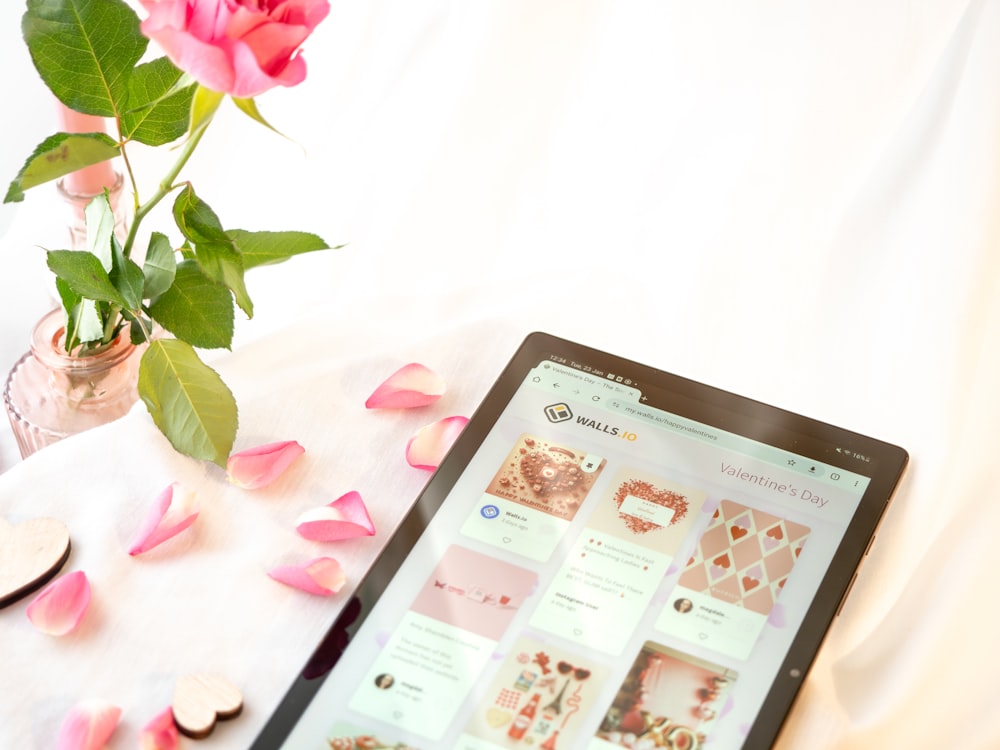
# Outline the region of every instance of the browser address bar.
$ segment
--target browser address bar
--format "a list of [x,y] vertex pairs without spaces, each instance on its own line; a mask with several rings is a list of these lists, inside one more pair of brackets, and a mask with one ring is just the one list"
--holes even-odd
[[610,410],[637,419],[668,429],[711,442],[717,443],[719,439],[718,433],[707,430],[704,426],[664,412],[637,404],[625,402],[617,399],[612,399],[605,404]]

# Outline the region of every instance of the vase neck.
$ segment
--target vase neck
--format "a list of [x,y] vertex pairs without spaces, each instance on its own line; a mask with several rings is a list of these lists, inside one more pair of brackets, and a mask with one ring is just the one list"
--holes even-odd
[[31,350],[35,357],[53,370],[72,370],[78,372],[105,369],[127,358],[134,351],[134,346],[126,336],[121,335],[110,343],[101,347],[83,352],[78,348],[75,353],[68,353],[65,348],[65,315],[62,309],[58,308],[43,316],[32,331],[31,342]]

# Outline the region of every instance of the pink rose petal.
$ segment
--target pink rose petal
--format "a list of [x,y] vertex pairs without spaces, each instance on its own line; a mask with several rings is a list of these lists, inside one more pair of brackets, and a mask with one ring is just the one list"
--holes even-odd
[[92,700],[79,703],[69,711],[61,727],[56,746],[57,750],[97,750],[104,747],[117,726],[121,713],[121,708],[100,700]]
[[232,454],[227,463],[227,478],[233,484],[245,489],[256,489],[266,486],[275,480],[304,452],[304,448],[295,441],[283,441],[264,445]]
[[399,369],[379,386],[364,403],[367,409],[392,409],[421,407],[437,401],[444,394],[446,387],[443,378],[422,364],[411,363]]
[[168,706],[142,728],[139,737],[139,744],[140,750],[176,750],[178,743],[178,730],[173,718],[172,708]]
[[276,86],[295,86],[306,78],[306,63],[301,54],[302,45],[316,26],[330,11],[329,0],[285,0],[278,2],[163,0],[140,0],[149,15],[141,23],[142,33],[156,43],[176,66],[207,88],[239,98],[252,98]]
[[406,448],[406,460],[412,467],[429,470],[435,470],[447,452],[469,421],[467,417],[457,416],[452,416],[427,425],[419,430],[408,442]]
[[26,613],[29,619],[37,629],[47,634],[59,636],[67,634],[77,627],[87,611],[91,597],[91,591],[88,579],[83,571],[77,571],[59,577],[42,590],[27,607]]
[[329,504],[303,513],[296,522],[298,533],[305,538],[316,541],[338,541],[363,536],[371,536],[375,534],[374,526],[361,495],[355,491],[351,491]]
[[163,490],[154,502],[132,540],[128,549],[129,554],[134,556],[150,550],[188,528],[198,518],[198,512],[193,509],[195,496],[193,492],[176,492],[180,485],[176,481]]
[[310,593],[322,596],[329,596],[335,594],[342,588],[346,581],[346,576],[339,562],[331,557],[320,557],[311,560],[302,565],[293,565],[277,566],[268,571],[268,575],[278,581]]

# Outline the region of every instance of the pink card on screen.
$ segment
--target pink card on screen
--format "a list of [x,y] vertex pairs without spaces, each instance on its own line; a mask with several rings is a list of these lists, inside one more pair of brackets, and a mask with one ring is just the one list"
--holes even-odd
[[708,593],[715,599],[765,615],[769,613],[794,566],[811,531],[809,527],[760,511],[730,500],[723,500],[702,536],[688,565],[678,581],[680,585],[695,591]]

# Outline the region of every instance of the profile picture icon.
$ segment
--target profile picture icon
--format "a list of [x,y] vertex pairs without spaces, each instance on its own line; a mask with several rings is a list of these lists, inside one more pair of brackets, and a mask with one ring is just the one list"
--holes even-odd
[[684,598],[678,598],[673,604],[674,609],[681,613],[685,613],[690,612],[693,608],[693,604],[690,599]]
[[384,690],[389,689],[394,683],[394,678],[391,674],[383,673],[375,677],[374,683],[377,688]]

